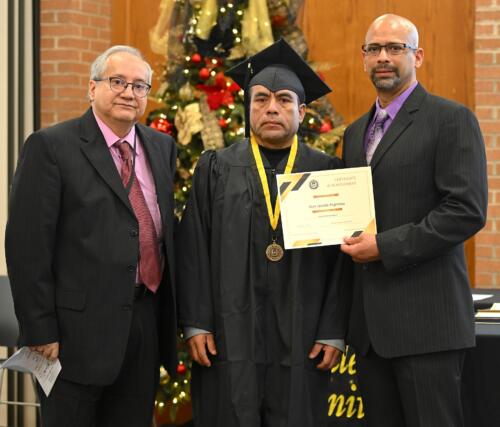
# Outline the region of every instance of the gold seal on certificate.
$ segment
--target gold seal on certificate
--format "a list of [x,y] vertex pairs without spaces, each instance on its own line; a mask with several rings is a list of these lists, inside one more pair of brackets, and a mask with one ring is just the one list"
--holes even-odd
[[371,171],[370,167],[351,168],[277,175],[277,180],[281,210],[281,217],[285,249],[292,249],[341,244],[344,237],[365,232],[376,234],[376,224]]
[[272,243],[267,246],[266,251],[266,255],[268,259],[269,260],[273,262],[277,262],[281,260],[283,258],[284,252],[283,248],[280,245],[273,241]]

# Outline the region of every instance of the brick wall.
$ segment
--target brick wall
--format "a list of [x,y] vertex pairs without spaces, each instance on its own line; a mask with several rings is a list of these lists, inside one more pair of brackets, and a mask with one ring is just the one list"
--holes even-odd
[[87,93],[90,65],[97,55],[110,46],[111,34],[111,0],[41,0],[41,9],[41,126],[45,127],[57,122],[81,115],[88,108]]
[[[479,120],[485,140],[488,163],[489,201],[487,225],[476,237],[476,287],[500,287],[500,0],[476,0],[476,34],[475,38],[476,60],[475,75],[476,101],[476,113]],[[460,50],[457,46],[457,55]]]

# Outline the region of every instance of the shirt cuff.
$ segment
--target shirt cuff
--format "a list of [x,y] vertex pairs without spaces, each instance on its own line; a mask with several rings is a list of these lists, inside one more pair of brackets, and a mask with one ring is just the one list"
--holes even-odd
[[184,327],[184,339],[187,340],[192,337],[197,335],[204,334],[210,334],[211,332],[206,330],[194,327]]
[[342,339],[328,339],[324,340],[318,340],[315,342],[333,347],[334,347],[339,350],[343,353],[345,353],[345,341]]

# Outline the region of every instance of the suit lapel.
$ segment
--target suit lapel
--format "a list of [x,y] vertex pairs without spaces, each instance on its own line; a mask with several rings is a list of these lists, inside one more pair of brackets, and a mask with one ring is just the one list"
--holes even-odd
[[384,135],[374,153],[370,165],[373,171],[378,164],[385,153],[411,123],[412,119],[409,113],[405,109],[401,108],[390,126]]
[[374,153],[370,166],[371,166],[373,171],[380,162],[386,152],[398,139],[403,132],[410,126],[413,121],[413,113],[418,110],[421,103],[426,94],[425,90],[418,84],[408,98],[401,107],[394,120],[384,135]]
[[161,162],[162,156],[159,145],[152,142],[151,140],[142,129],[140,125],[136,125],[136,130],[141,140],[144,149],[148,158],[149,163],[155,183],[157,198],[163,225],[167,225],[167,210],[170,209],[168,194],[169,185],[165,175],[166,171],[165,165]]
[[115,164],[110,154],[109,149],[90,108],[81,119],[81,126],[80,137],[84,142],[81,147],[82,151],[99,174],[106,183],[129,210],[135,216],[127,194],[121,180]]

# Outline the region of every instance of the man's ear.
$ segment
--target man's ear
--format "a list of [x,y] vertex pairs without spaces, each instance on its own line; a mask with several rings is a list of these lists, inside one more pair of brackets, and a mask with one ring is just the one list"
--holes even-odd
[[92,103],[95,97],[95,93],[96,83],[94,80],[90,80],[89,83],[88,96],[90,103]]
[[304,119],[306,111],[306,105],[304,104],[299,104],[299,117],[300,123],[302,123]]
[[424,58],[424,51],[422,48],[418,48],[415,52],[415,68],[420,68],[421,64],[422,65]]

